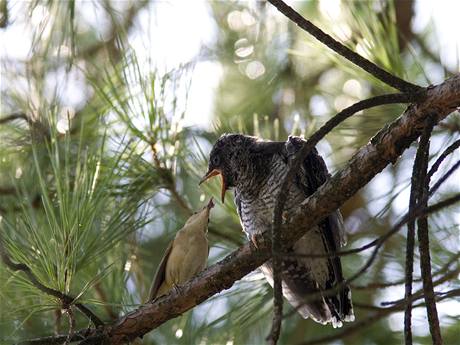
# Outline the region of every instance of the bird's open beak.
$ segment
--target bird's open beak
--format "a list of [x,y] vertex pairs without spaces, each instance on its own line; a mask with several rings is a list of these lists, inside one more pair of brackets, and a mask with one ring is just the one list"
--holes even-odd
[[[221,199],[223,204],[225,200],[226,185],[224,177],[221,170],[219,169],[213,169],[206,174],[199,183],[199,185],[208,180],[208,179],[217,175],[220,175],[221,177]],[[210,203],[212,201],[211,199]]]

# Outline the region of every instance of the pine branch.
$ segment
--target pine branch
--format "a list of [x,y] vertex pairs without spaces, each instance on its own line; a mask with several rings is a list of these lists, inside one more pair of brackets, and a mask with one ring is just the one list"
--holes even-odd
[[[434,122],[439,122],[460,105],[460,74],[436,86],[427,89],[426,97],[420,103],[409,106],[402,116],[383,129],[366,145],[356,152],[344,168],[339,171],[303,202],[290,220],[290,224],[284,224],[281,230],[283,242],[287,245],[294,243],[308,231],[340,206],[379,173],[391,162],[395,162],[407,147],[420,136],[426,124],[426,117],[435,113]],[[144,305],[120,318],[112,325],[91,331],[91,336],[101,336],[114,345],[129,341],[145,334],[171,319],[178,316],[216,294],[232,286],[234,282],[252,271],[269,259],[271,253],[270,228],[263,233],[256,236],[256,242],[261,244],[257,250],[250,242],[244,245],[219,262],[209,267],[188,282],[181,286],[180,291],[175,291],[152,302]],[[303,217],[306,212],[310,217]]]
[[74,298],[59,291],[48,287],[42,284],[36,277],[28,266],[22,263],[16,263],[12,261],[4,247],[2,238],[0,236],[0,255],[3,262],[7,267],[13,271],[20,271],[24,272],[27,277],[32,284],[38,289],[43,292],[60,300],[62,304],[62,309],[68,309],[71,305],[75,305],[88,319],[94,323],[96,327],[103,326],[104,324],[93,312],[81,303],[74,303]]
[[386,84],[391,86],[400,91],[415,94],[419,93],[424,90],[419,86],[410,83],[398,77],[393,75],[365,58],[353,51],[324,32],[293,9],[281,0],[267,0],[283,14],[298,26],[322,43],[357,66],[361,68]]

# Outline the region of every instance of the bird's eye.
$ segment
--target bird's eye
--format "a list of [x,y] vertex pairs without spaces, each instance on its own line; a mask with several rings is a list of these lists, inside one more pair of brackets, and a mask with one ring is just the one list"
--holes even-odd
[[218,166],[220,164],[220,160],[219,156],[214,156],[212,159],[212,165],[214,166]]

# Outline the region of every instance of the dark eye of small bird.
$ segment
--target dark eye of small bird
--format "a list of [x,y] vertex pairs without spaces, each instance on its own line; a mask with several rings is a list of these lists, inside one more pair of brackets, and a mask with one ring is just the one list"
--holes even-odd
[[214,156],[212,159],[212,163],[214,166],[218,166],[220,164],[220,160],[219,156]]

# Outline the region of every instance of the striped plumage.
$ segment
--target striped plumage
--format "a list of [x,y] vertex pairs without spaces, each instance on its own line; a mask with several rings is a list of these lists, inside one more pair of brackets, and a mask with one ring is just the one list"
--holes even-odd
[[[257,138],[238,134],[229,134],[221,137],[212,149],[207,177],[220,173],[223,181],[223,195],[227,188],[233,187],[237,209],[243,229],[250,240],[253,234],[258,233],[270,228],[277,197],[287,170],[288,159],[301,148],[303,140],[298,137],[290,137],[287,142],[262,141]],[[340,326],[343,321],[350,321],[354,319],[349,287],[345,285],[334,294],[322,294],[321,292],[344,281],[339,257],[325,258],[307,258],[301,256],[307,254],[319,254],[337,251],[344,242],[343,225],[340,212],[336,211],[316,227],[305,234],[293,247],[283,249],[300,256],[288,256],[283,259],[282,268],[283,294],[293,307],[305,318],[310,317],[314,320],[323,324],[330,323],[334,326]],[[304,199],[315,191],[328,177],[327,169],[321,157],[314,149],[304,161],[300,170],[291,186],[285,208],[285,216],[289,219],[289,215]],[[272,286],[272,271],[270,261],[260,268]],[[319,295],[317,299],[305,301],[314,294]]]

